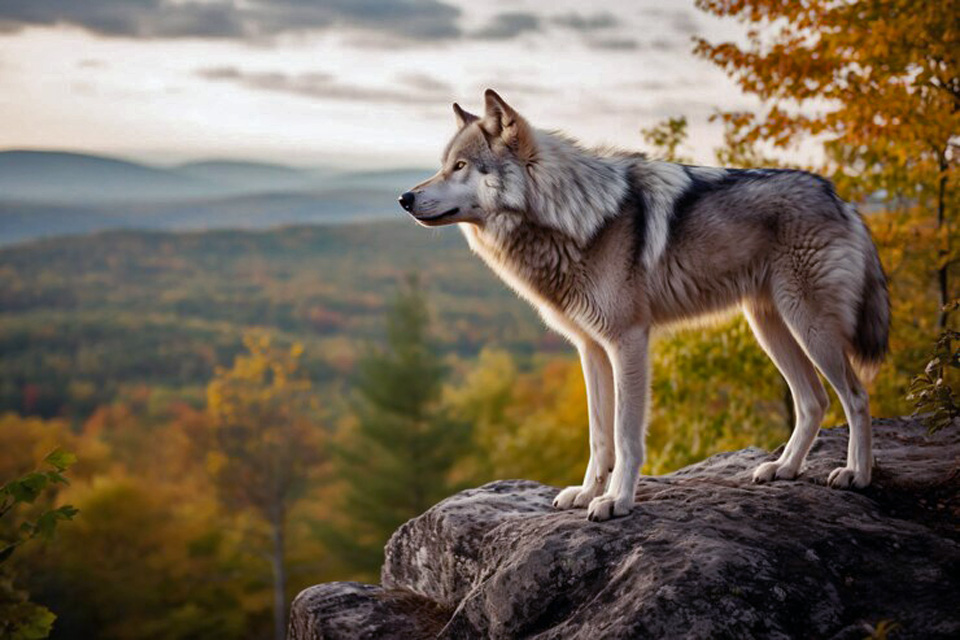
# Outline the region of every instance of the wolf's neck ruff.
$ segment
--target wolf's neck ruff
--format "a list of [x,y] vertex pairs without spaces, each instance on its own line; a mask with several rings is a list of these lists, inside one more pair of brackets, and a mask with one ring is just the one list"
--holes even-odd
[[547,304],[569,315],[578,316],[591,315],[585,275],[582,265],[583,253],[607,222],[617,215],[628,193],[631,158],[590,154],[572,142],[556,134],[537,132],[538,152],[526,165],[527,179],[521,202],[488,219],[483,226],[461,225],[472,249],[519,293],[537,304]]
[[527,165],[528,181],[526,204],[530,218],[538,221],[545,227],[559,231],[581,246],[589,242],[608,219],[616,215],[629,187],[628,172],[639,156],[613,153],[602,155],[585,150],[574,142],[557,133],[536,131],[537,154]]
[[[581,250],[589,245],[608,221],[626,213],[637,218],[634,256],[647,270],[652,268],[665,252],[675,203],[692,186],[691,172],[682,165],[646,159],[644,154],[610,150],[587,150],[559,133],[536,130],[537,153],[527,162],[523,193],[510,196],[509,208],[479,231],[488,243],[507,251],[513,231],[522,233],[521,224],[532,222],[559,235]],[[697,168],[692,170],[703,172],[705,179],[719,179],[725,173],[723,169]],[[506,184],[512,182],[509,175],[500,178]]]

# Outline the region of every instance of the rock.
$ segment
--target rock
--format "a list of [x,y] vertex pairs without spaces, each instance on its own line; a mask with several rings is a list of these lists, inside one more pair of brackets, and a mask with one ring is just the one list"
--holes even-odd
[[436,638],[452,612],[439,606],[434,602],[405,590],[387,590],[380,587],[352,582],[335,582],[305,590],[294,600],[289,630],[288,638],[348,638],[356,640],[384,638]]
[[637,506],[629,516],[602,523],[587,522],[584,510],[556,512],[550,504],[558,489],[527,481],[499,481],[452,496],[401,527],[388,542],[380,586],[339,583],[319,585],[301,592],[292,606],[290,637],[294,640],[349,638],[830,638],[864,638],[879,625],[897,625],[892,638],[960,638],[960,423],[931,437],[916,419],[874,421],[877,465],[872,486],[859,492],[826,488],[826,475],[845,460],[846,428],[823,430],[799,479],[762,485],[751,483],[751,469],[774,455],[753,448],[721,454],[666,476],[641,478]]

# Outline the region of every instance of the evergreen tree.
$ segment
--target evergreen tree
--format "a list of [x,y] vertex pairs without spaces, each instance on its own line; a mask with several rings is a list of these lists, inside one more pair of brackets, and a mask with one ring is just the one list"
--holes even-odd
[[360,575],[376,575],[383,558],[383,546],[395,529],[407,520],[418,515],[451,492],[450,470],[469,442],[468,429],[450,418],[441,403],[441,393],[446,374],[439,352],[429,339],[429,315],[425,297],[415,276],[410,276],[406,285],[397,295],[387,319],[386,346],[371,347],[358,365],[356,423],[347,430],[336,450],[338,476],[343,482],[342,505],[343,523],[336,523],[326,533],[328,544],[348,567]]

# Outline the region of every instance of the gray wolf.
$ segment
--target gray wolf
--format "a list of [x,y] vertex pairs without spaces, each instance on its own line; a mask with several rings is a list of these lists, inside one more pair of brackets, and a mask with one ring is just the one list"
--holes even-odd
[[870,483],[873,458],[868,396],[862,384],[873,378],[888,349],[889,303],[885,277],[871,235],[855,207],[839,198],[829,180],[797,170],[711,168],[664,162],[617,150],[587,150],[562,134],[535,129],[493,90],[486,90],[484,116],[476,116],[453,104],[458,129],[443,153],[439,173],[400,196],[400,203],[423,227],[458,224],[473,251],[578,349],[586,382],[591,455],[582,484],[561,490],[553,505],[560,509],[587,507],[589,520],[601,521],[630,513],[645,452],[644,440],[649,391],[648,351],[653,330],[740,306],[761,345],[786,379],[794,398],[796,425],[779,459],[761,464],[753,473],[754,482],[796,478],[818,432],[828,401],[818,369],[837,392],[851,430],[846,464],[831,473],[826,482],[836,488],[865,487]]

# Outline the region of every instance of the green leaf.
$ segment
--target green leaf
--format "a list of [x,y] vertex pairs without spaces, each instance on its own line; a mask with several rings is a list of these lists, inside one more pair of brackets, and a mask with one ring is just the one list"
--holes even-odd
[[59,471],[64,471],[76,462],[77,458],[75,454],[57,448],[43,459],[45,462],[53,466]]
[[56,509],[43,513],[38,519],[35,525],[36,534],[45,540],[49,540],[53,537],[58,521],[70,520],[78,513],[77,509],[69,505],[65,505]]
[[49,485],[49,480],[45,474],[38,472],[32,472],[16,480],[10,482],[4,487],[7,493],[13,497],[15,502],[32,504],[43,490]]
[[76,508],[71,505],[64,505],[55,510],[60,513],[62,517],[61,519],[70,520],[79,513],[79,509]]
[[11,640],[41,640],[48,637],[52,629],[56,616],[49,609],[32,603],[27,603],[32,609],[28,618],[20,623],[14,631]]
[[43,539],[49,541],[53,537],[58,519],[56,512],[48,511],[40,516],[37,520],[36,527],[37,535]]
[[69,485],[69,481],[58,471],[49,471],[44,473],[51,483],[58,483],[66,485]]

